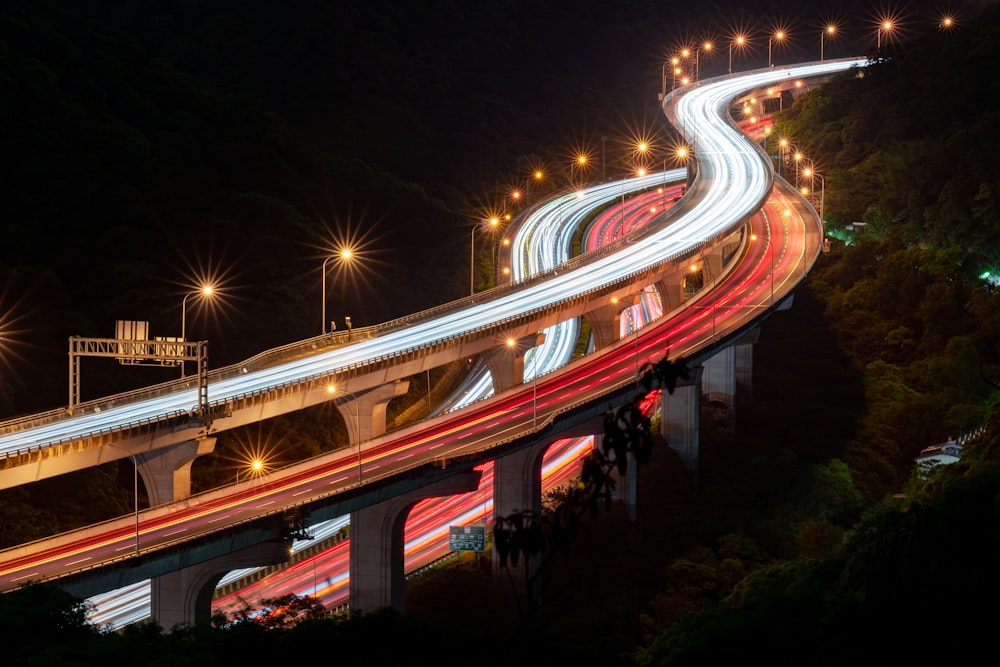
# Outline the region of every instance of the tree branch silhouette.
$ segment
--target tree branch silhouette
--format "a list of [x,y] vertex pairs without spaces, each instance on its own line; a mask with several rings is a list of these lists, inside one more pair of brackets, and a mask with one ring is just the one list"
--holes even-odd
[[643,412],[640,402],[654,389],[662,389],[673,395],[679,380],[689,380],[690,374],[686,360],[681,357],[672,361],[665,357],[660,361],[646,365],[642,370],[639,383],[640,390],[618,409],[606,415],[600,448],[596,447],[583,459],[579,480],[568,489],[564,498],[551,510],[542,512],[524,511],[494,518],[493,537],[495,550],[502,568],[524,567],[523,590],[518,592],[518,584],[511,578],[519,622],[523,628],[538,612],[545,583],[559,555],[568,555],[572,542],[586,529],[585,519],[596,519],[602,510],[610,510],[617,477],[626,475],[631,456],[637,466],[647,465],[651,457],[654,441],[650,417]]

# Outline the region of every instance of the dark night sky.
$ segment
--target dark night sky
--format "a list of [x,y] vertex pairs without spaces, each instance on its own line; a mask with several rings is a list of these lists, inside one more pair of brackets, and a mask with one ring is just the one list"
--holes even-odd
[[[7,354],[0,371],[35,382],[18,388],[49,406],[64,393],[67,335],[110,336],[113,319],[150,319],[158,336],[179,320],[179,267],[230,261],[246,289],[235,313],[210,324],[216,364],[238,360],[265,348],[314,334],[318,285],[316,249],[300,247],[311,217],[337,233],[366,234],[380,249],[380,271],[331,295],[331,311],[354,313],[357,325],[374,323],[460,296],[467,285],[470,219],[538,159],[554,163],[608,135],[623,143],[634,132],[669,133],[656,102],[664,60],[682,46],[712,38],[716,54],[698,60],[703,78],[727,71],[726,33],[747,29],[752,48],[734,55],[735,70],[766,64],[768,34],[778,26],[788,31],[787,43],[773,47],[775,64],[818,58],[820,26],[832,19],[843,27],[825,46],[826,57],[862,55],[874,47],[876,18],[887,6],[876,2],[699,2],[534,0],[413,3],[372,0],[231,3],[139,0],[115,6],[85,0],[9,1],[0,11],[0,119],[5,160],[0,165],[0,195],[5,203],[0,251],[0,321],[17,354]],[[889,7],[901,34],[933,23],[957,2],[894,2]],[[233,192],[264,194],[268,202],[231,201]],[[151,241],[150,229],[161,229],[165,237]]]

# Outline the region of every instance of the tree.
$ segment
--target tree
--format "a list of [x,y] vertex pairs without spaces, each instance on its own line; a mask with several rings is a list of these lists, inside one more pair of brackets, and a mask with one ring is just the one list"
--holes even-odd
[[597,518],[603,506],[605,512],[610,508],[617,477],[623,477],[627,471],[630,459],[640,466],[647,464],[652,454],[654,440],[651,421],[640,407],[641,402],[652,389],[662,389],[672,394],[679,380],[690,378],[686,360],[681,357],[672,361],[666,358],[646,366],[642,371],[640,379],[641,391],[615,411],[606,416],[601,447],[593,450],[583,460],[579,480],[550,511],[539,513],[524,511],[505,516],[495,516],[493,532],[494,546],[502,568],[524,567],[523,590],[514,592],[518,615],[522,628],[538,612],[545,581],[558,556],[568,554],[573,541],[586,527],[584,520]]

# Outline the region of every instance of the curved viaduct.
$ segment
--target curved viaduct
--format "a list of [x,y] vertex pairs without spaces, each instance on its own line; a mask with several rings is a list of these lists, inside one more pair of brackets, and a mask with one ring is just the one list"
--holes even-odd
[[[770,196],[770,187],[725,224],[714,226],[714,231],[644,260],[638,270],[623,272],[559,298],[532,302],[524,297],[519,312],[414,346],[342,366],[334,365],[287,382],[209,402],[209,411],[179,410],[105,431],[87,431],[49,443],[39,443],[7,453],[0,471],[0,489],[128,455],[145,456],[143,476],[169,504],[142,513],[150,522],[230,496],[228,488],[185,501],[184,467],[209,447],[212,433],[331,400],[331,382],[353,397],[344,417],[366,411],[367,432],[358,418],[351,436],[357,445],[360,476],[361,442],[385,429],[373,418],[406,377],[448,361],[476,354],[494,355],[496,404],[521,395],[521,408],[507,408],[503,414],[521,413],[501,430],[454,445],[443,455],[385,470],[361,483],[349,483],[269,511],[252,511],[222,530],[217,528],[138,549],[138,514],[136,518],[136,554],[101,561],[82,570],[66,566],[40,578],[64,577],[65,584],[80,595],[153,576],[164,582],[189,576],[201,583],[175,582],[178,593],[161,592],[161,598],[184,599],[181,621],[193,620],[208,576],[203,569],[233,568],[234,558],[266,560],[274,555],[248,553],[264,543],[282,543],[311,522],[352,512],[352,526],[378,525],[367,551],[373,568],[356,572],[352,547],[352,572],[366,592],[357,608],[397,604],[395,535],[408,507],[419,498],[456,492],[479,480],[471,469],[485,459],[507,460],[521,479],[497,491],[511,498],[494,505],[497,512],[533,504],[535,481],[523,477],[551,439],[573,432],[594,433],[594,423],[633,389],[628,375],[602,385],[582,400],[555,403],[539,415],[539,387],[521,387],[516,355],[500,354],[506,340],[530,341],[539,330],[572,316],[590,319],[601,358],[632,363],[632,341],[616,341],[611,324],[622,308],[608,305],[611,297],[631,294],[656,284],[670,316],[635,338],[634,364],[638,365],[640,352],[678,340],[669,325],[672,316],[700,307],[705,328],[707,308],[696,299],[683,300],[682,286],[692,258],[699,258],[711,274],[713,289],[746,290],[730,284],[730,274],[749,261],[776,270],[774,245],[768,257],[754,247],[748,218]],[[727,349],[788,295],[818,255],[822,232],[814,211],[783,181],[776,190],[788,198],[804,226],[776,288],[773,274],[768,305],[740,305],[716,320],[717,295],[712,297],[711,336],[704,332],[686,348],[671,348],[697,365]],[[660,229],[628,237],[611,248],[578,259],[525,283],[492,291],[351,335],[369,341],[434,322],[438,315],[496,303],[572,275],[605,276],[587,270],[612,256],[663,243]],[[346,342],[342,336],[314,339],[263,355],[210,375],[209,388],[226,379],[258,373]],[[25,432],[38,425],[74,419],[186,389],[173,382],[148,391],[84,404],[71,418],[57,411],[0,426],[2,436]],[[48,548],[53,554],[107,533],[110,523],[4,552],[0,558],[0,581],[5,591],[19,579],[12,563],[26,562]],[[703,150],[682,207],[689,212],[715,198],[731,164],[712,162],[710,150]],[[689,122],[715,124],[726,112],[722,99],[736,96],[723,85],[706,110],[691,111]],[[281,470],[274,482],[324,474],[313,472],[337,459],[330,455]],[[696,94],[668,96],[664,108],[676,125],[697,136],[697,126],[688,127],[673,114]],[[433,430],[454,417],[444,416],[391,435],[397,440]],[[741,144],[745,158],[767,168],[766,156]],[[595,359],[584,359],[556,375],[570,376]],[[681,400],[682,421],[691,419],[691,398]],[[533,394],[530,421],[524,413],[524,392]],[[785,221],[772,221],[766,232],[771,238]],[[724,79],[735,91],[748,87],[732,78]],[[364,447],[373,450],[389,437],[376,438]],[[736,374],[731,358],[723,375]],[[860,64],[857,60],[841,63],[840,68]]]

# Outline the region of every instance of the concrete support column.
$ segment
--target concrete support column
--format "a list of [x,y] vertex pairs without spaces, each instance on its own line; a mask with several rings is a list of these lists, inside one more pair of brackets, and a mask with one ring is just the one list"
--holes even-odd
[[505,390],[524,382],[524,356],[528,350],[541,344],[544,340],[544,333],[539,332],[506,343],[501,347],[494,348],[484,353],[482,357],[491,374],[494,393],[498,394]]
[[713,422],[725,430],[731,432],[735,429],[737,385],[736,379],[737,345],[729,345],[718,352],[705,362],[702,389],[708,401],[713,405]]
[[382,435],[386,432],[386,406],[392,399],[406,394],[409,387],[409,380],[399,380],[389,384],[383,385],[355,394],[350,392],[337,390],[337,397],[333,399],[334,405],[344,419],[351,447]]
[[135,455],[138,471],[143,480],[151,507],[188,498],[191,494],[191,467],[195,459],[199,456],[212,453],[217,439],[213,437],[205,437]]
[[663,310],[665,314],[670,312],[682,304],[684,299],[682,274],[675,273],[662,278],[654,284],[660,297]]
[[404,529],[409,512],[416,503],[427,498],[467,493],[478,488],[481,473],[473,470],[464,471],[427,486],[390,498],[371,506],[352,512],[350,522],[349,604],[352,613],[365,613],[388,607],[403,611],[404,557]]
[[703,369],[700,365],[690,369],[689,380],[679,380],[673,394],[663,391],[661,399],[661,433],[666,440],[669,447],[677,452],[684,466],[696,479],[699,464],[700,412],[700,400]]
[[702,387],[703,392],[709,401],[722,403],[732,412],[736,389],[736,354],[735,347],[731,345],[720,350],[705,362]]
[[[638,466],[634,454],[629,453],[628,458],[628,464],[624,475],[619,474],[617,468],[612,469],[611,475],[615,483],[615,489],[612,495],[613,501],[622,503],[626,511],[629,520],[634,522],[637,517],[637,495],[638,483],[637,478]],[[595,447],[600,448],[600,441],[603,435],[595,436]]]
[[[541,471],[544,454],[552,442],[547,440],[494,460],[493,514],[499,517],[505,517],[522,512],[540,513],[541,509]],[[517,567],[500,568],[500,556],[496,553],[494,545],[493,562],[494,582],[504,590],[522,590],[529,576],[534,573],[538,565],[537,561],[526,563],[519,561]]]
[[615,342],[621,338],[621,327],[620,320],[625,307],[629,305],[620,303],[614,304],[609,304],[591,311],[584,315],[590,327],[595,349],[601,349]]
[[179,626],[190,626],[209,623],[211,617],[211,605],[215,589],[223,576],[233,570],[252,567],[262,567],[286,562],[290,556],[291,539],[267,542],[198,564],[189,566],[151,579],[151,617],[167,631]]
[[735,402],[738,410],[742,407],[748,407],[752,405],[753,399],[752,391],[754,343],[738,343],[734,345],[735,363],[735,382],[736,398]]

